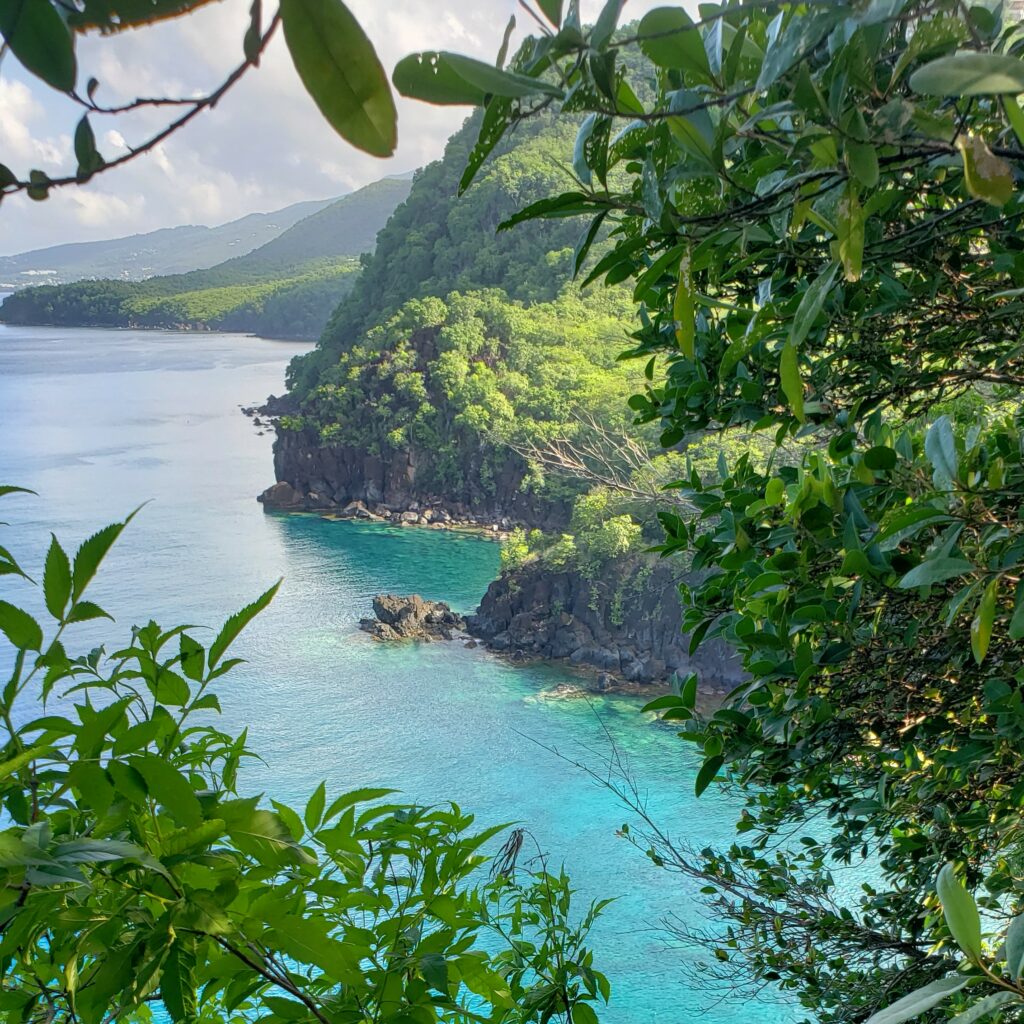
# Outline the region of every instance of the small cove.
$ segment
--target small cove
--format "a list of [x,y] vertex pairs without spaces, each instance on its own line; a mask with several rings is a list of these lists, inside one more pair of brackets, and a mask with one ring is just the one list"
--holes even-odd
[[[227,728],[246,728],[266,764],[249,769],[251,785],[277,798],[303,800],[323,777],[334,791],[372,784],[393,786],[420,802],[456,801],[483,825],[516,819],[527,826],[556,863],[564,859],[583,900],[617,896],[594,935],[600,964],[613,979],[613,1005],[601,1018],[611,1024],[676,1023],[697,1015],[711,1024],[782,1023],[793,1015],[780,1007],[727,1001],[689,987],[690,950],[670,949],[658,920],[672,913],[695,925],[702,923],[694,886],[659,870],[615,833],[629,813],[604,789],[567,761],[581,761],[598,771],[613,748],[627,761],[653,812],[699,844],[730,839],[735,809],[711,794],[697,802],[692,794],[697,757],[667,729],[654,726],[639,712],[640,700],[612,695],[581,701],[547,701],[539,695],[572,677],[556,665],[511,666],[485,651],[456,644],[381,645],[357,630],[378,592],[418,593],[469,612],[497,571],[498,549],[492,541],[460,533],[264,514],[253,497],[272,480],[271,433],[260,434],[239,409],[281,389],[285,364],[303,346],[231,335],[0,327],[0,399],[5,439],[0,455],[0,481],[34,488],[41,497],[6,498],[4,542],[38,570],[51,528],[72,548],[93,530],[150,500],[110,558],[93,596],[117,617],[101,634],[118,636],[151,615],[167,626],[183,620],[214,625],[283,576],[279,597],[245,634],[238,651],[248,659],[219,689]],[[83,628],[80,649],[93,637]]]

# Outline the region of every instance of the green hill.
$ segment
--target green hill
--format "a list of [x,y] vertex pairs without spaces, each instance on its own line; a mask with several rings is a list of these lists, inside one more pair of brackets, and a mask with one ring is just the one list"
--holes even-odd
[[625,346],[631,306],[625,287],[583,292],[569,281],[581,225],[570,219],[523,225],[514,231],[496,233],[496,226],[516,210],[564,186],[576,132],[575,124],[540,119],[522,128],[490,157],[470,191],[458,198],[458,182],[479,128],[475,116],[450,140],[443,159],[417,173],[408,200],[393,214],[349,296],[339,305],[315,351],[293,361],[288,378],[298,414],[283,419],[275,452],[277,476],[315,507],[361,500],[397,507],[437,500],[453,510],[501,515],[556,529],[567,524],[579,486],[541,476],[514,450],[554,435],[572,435],[580,412],[615,426],[626,426],[630,380],[615,359]]
[[372,249],[377,233],[410,190],[409,180],[384,179],[336,201],[305,218],[255,250],[207,269],[131,282],[122,280],[87,280],[64,285],[31,287],[9,296],[0,308],[0,319],[10,323],[78,326],[213,329],[244,331],[270,336],[312,339],[318,337],[332,310],[351,289],[359,270],[359,255]]

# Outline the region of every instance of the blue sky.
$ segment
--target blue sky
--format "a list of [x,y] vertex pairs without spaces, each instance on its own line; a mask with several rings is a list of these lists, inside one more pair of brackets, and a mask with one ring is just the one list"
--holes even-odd
[[[47,202],[37,203],[22,195],[7,198],[0,209],[0,255],[61,243],[113,237],[186,223],[217,224],[251,212],[272,210],[299,200],[335,196],[390,174],[408,171],[440,156],[446,139],[469,112],[460,108],[439,108],[399,101],[399,147],[393,159],[382,161],[357,152],[333,135],[301,87],[279,34],[259,68],[250,74],[212,111],[204,114],[154,152],[83,186],[57,190]],[[185,18],[107,38],[85,37],[77,45],[81,82],[94,75],[100,82],[97,101],[112,104],[144,95],[191,95],[213,88],[239,60],[250,0],[220,0]],[[514,0],[349,0],[389,71],[404,54],[421,49],[451,49],[493,60],[509,17],[515,11],[521,30],[530,22]],[[9,54],[0,65],[0,160],[22,175],[35,166],[53,175],[73,170],[72,135],[80,110],[63,97],[24,73]],[[100,150],[109,157],[150,135],[166,119],[166,112],[152,111],[97,120],[94,126]],[[627,0],[624,19],[636,18],[657,4],[657,0]],[[583,0],[583,17],[593,18],[602,5],[600,0]]]

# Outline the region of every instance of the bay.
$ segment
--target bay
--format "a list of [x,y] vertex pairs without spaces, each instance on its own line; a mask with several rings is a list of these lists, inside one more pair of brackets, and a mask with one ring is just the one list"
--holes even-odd
[[[411,801],[456,801],[483,825],[514,820],[527,827],[555,864],[565,861],[582,905],[595,898],[618,896],[594,931],[599,966],[613,979],[613,1005],[601,1015],[606,1024],[675,1024],[696,1015],[710,1024],[777,1024],[794,1018],[791,1010],[775,1003],[750,1003],[699,983],[700,953],[668,936],[660,922],[671,916],[696,929],[706,927],[694,884],[661,870],[616,833],[630,812],[573,762],[605,774],[610,757],[622,759],[658,822],[696,846],[730,840],[737,807],[711,792],[699,801],[692,796],[697,757],[670,732],[640,713],[638,701],[612,695],[584,701],[546,701],[544,692],[573,678],[560,666],[515,666],[459,644],[382,645],[357,630],[376,592],[416,593],[471,611],[498,569],[498,547],[491,541],[454,533],[263,514],[254,496],[273,480],[270,431],[261,432],[239,410],[283,389],[284,366],[303,346],[236,335],[0,327],[0,481],[33,488],[40,495],[5,498],[3,540],[34,571],[40,570],[51,528],[70,549],[96,529],[148,501],[109,558],[92,595],[117,618],[103,634],[126,637],[132,624],[155,618],[166,626],[185,621],[215,626],[282,576],[285,583],[271,607],[244,633],[237,652],[248,660],[220,686],[226,727],[245,728],[266,763],[249,769],[249,785],[274,797],[302,802],[322,778],[334,792],[364,785],[394,785]],[[83,626],[78,650],[96,638]],[[14,595],[16,587],[4,580],[0,592]]]

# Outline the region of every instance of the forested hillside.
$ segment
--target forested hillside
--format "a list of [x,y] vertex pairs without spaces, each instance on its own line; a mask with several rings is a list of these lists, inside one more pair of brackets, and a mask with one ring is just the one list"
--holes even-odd
[[316,339],[337,303],[348,293],[359,270],[358,256],[372,249],[377,233],[409,191],[409,181],[391,177],[372,184],[308,216],[257,249],[204,270],[135,282],[119,280],[91,280],[56,286],[41,286],[14,293],[0,307],[0,319],[13,323],[111,327],[130,326],[244,331],[270,336]]
[[314,504],[360,500],[400,506],[428,498],[470,510],[506,514],[530,523],[564,527],[578,487],[536,473],[514,449],[576,428],[576,416],[582,412],[624,426],[629,385],[615,359],[626,344],[630,294],[624,289],[582,291],[570,282],[579,226],[571,219],[497,233],[498,225],[520,207],[565,185],[577,125],[539,120],[511,138],[491,158],[473,189],[460,199],[457,186],[480,125],[475,117],[449,141],[444,158],[417,173],[409,199],[387,224],[353,291],[334,314],[316,351],[293,361],[289,378],[299,413],[284,419],[277,446],[277,476],[301,494],[315,493]]

